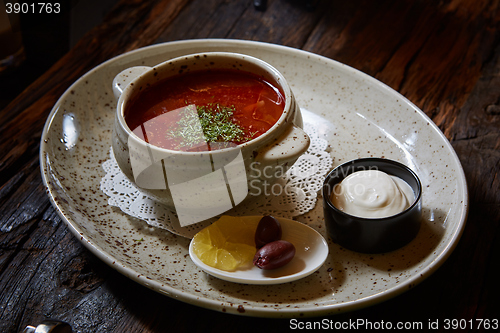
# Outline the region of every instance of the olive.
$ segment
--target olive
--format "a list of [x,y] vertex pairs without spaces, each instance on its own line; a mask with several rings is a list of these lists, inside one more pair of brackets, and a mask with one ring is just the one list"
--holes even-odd
[[276,240],[278,241],[271,242],[265,245],[257,251],[254,257],[253,262],[254,265],[262,269],[268,270],[278,268],[283,266],[290,262],[293,258],[295,254],[295,248],[293,244],[287,241],[283,240]]
[[255,242],[257,249],[271,242],[281,239],[282,233],[280,222],[275,218],[271,216],[264,216],[259,222],[255,234]]

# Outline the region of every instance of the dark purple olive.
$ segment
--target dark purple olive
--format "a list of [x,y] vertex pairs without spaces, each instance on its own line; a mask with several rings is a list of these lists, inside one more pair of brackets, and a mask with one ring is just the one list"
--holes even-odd
[[268,270],[278,268],[283,266],[290,262],[293,258],[295,254],[295,248],[293,244],[287,241],[283,240],[279,240],[272,242],[265,245],[257,251],[254,257],[253,262],[254,265],[262,269]]
[[281,239],[282,233],[281,225],[277,219],[271,216],[264,216],[260,221],[257,227],[255,234],[255,242],[257,249],[271,242]]

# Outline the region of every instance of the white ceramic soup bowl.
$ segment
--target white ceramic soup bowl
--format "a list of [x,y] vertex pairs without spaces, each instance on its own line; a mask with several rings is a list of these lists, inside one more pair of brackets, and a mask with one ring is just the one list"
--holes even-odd
[[[302,116],[293,94],[286,80],[280,72],[264,61],[247,55],[220,52],[187,55],[170,60],[153,67],[133,67],[125,70],[116,76],[113,82],[113,91],[118,100],[112,141],[113,151],[118,165],[131,182],[147,194],[166,204],[177,212],[181,225],[187,225],[208,219],[229,210],[249,197],[263,195],[263,188],[270,185],[286,171],[309,147],[310,139],[302,129]],[[198,70],[234,69],[252,73],[263,78],[281,91],[285,99],[284,110],[277,122],[266,132],[258,137],[244,143],[217,150],[196,152],[177,151],[161,148],[150,144],[132,132],[125,119],[125,112],[130,101],[162,80]]]

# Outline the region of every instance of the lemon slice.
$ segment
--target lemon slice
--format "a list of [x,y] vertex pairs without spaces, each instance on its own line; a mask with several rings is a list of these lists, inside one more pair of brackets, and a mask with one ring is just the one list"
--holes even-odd
[[194,254],[204,263],[209,266],[226,271],[233,271],[240,267],[251,264],[256,251],[254,236],[257,225],[253,219],[252,220],[239,217],[223,216],[217,221],[203,229],[194,236],[192,245]]

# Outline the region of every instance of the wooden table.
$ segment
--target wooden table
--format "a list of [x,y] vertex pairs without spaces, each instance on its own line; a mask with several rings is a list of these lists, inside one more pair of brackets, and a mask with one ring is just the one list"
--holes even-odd
[[[229,315],[189,305],[156,293],[130,280],[106,265],[85,248],[61,220],[50,203],[41,179],[38,155],[42,128],[51,109],[61,94],[84,73],[108,59],[134,49],[157,43],[196,38],[227,38],[261,41],[294,47],[332,58],[373,76],[401,93],[425,112],[439,127],[456,150],[463,166],[469,187],[470,203],[468,222],[458,246],[443,266],[422,283],[403,294],[380,304],[356,311],[328,317],[303,319],[313,321],[349,322],[360,318],[374,322],[420,321],[426,328],[429,321],[440,321],[439,331],[445,331],[445,319],[457,320],[468,328],[476,328],[482,319],[491,321],[490,330],[500,318],[499,306],[500,290],[495,272],[500,257],[500,3],[495,0],[396,1],[392,0],[313,1],[307,6],[299,0],[269,0],[266,11],[256,10],[251,1],[197,0],[122,0],[114,7],[101,24],[85,35],[80,42],[0,112],[0,319],[0,332],[17,332],[48,317],[68,321],[76,332],[162,332],[166,331],[215,332],[236,331],[243,332],[288,330],[291,325],[289,319],[266,319]],[[61,262],[65,265],[64,274],[59,274]]]

